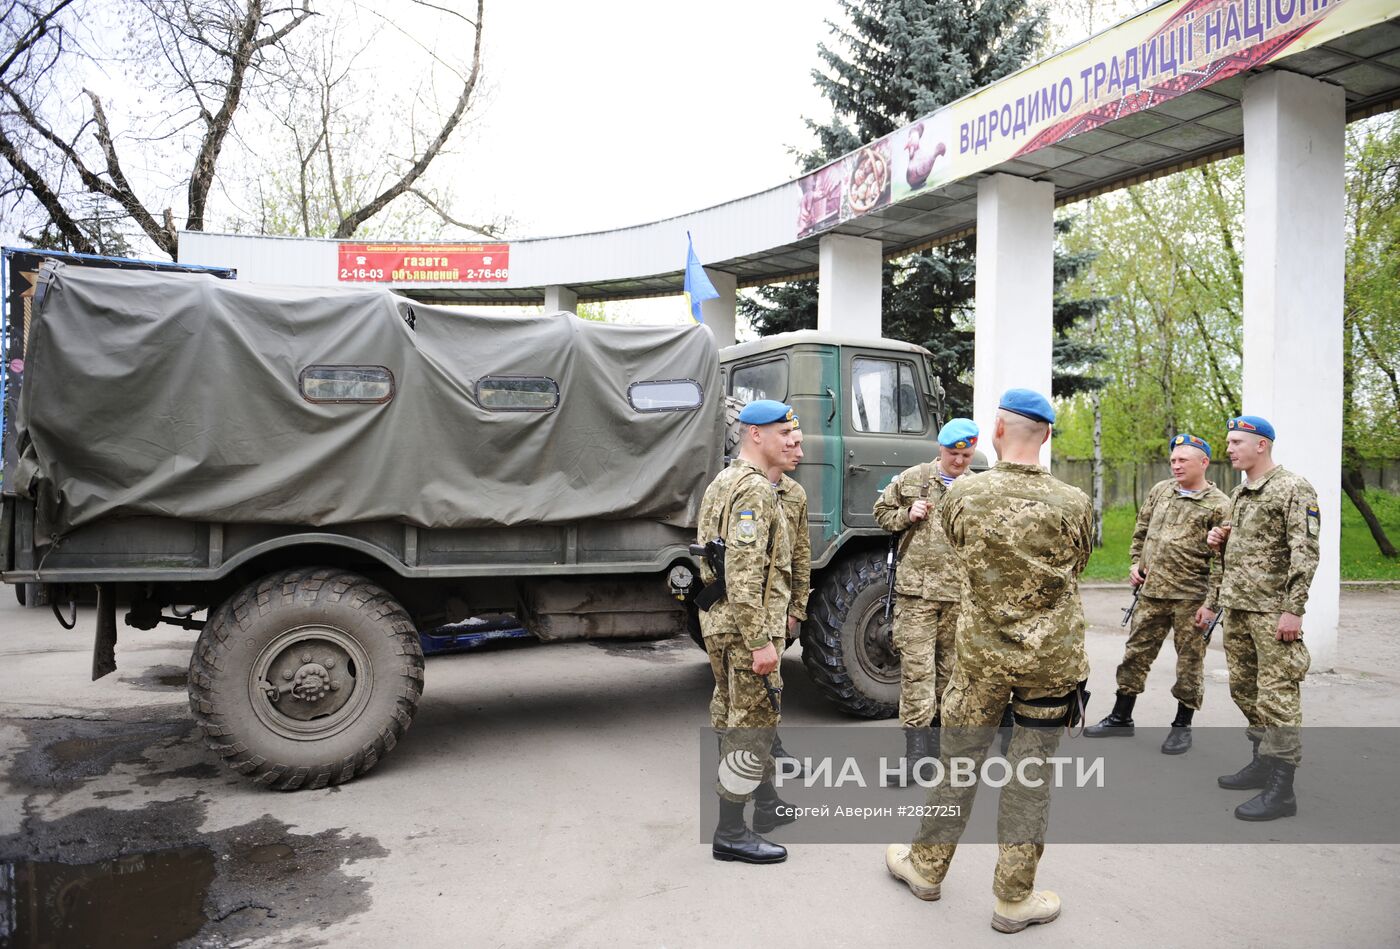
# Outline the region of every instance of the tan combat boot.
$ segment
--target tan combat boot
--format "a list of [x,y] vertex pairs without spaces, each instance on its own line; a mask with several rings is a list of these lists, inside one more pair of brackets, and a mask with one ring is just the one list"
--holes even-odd
[[940,884],[926,879],[912,863],[910,856],[910,846],[901,844],[892,844],[887,847],[885,855],[885,862],[888,872],[895,878],[905,883],[917,898],[927,901],[936,901],[941,897]]
[[1048,923],[1056,919],[1060,913],[1061,905],[1059,897],[1052,891],[1035,891],[1025,899],[1013,902],[998,898],[992,919],[992,928],[1003,933],[1014,933],[1023,930],[1030,925]]

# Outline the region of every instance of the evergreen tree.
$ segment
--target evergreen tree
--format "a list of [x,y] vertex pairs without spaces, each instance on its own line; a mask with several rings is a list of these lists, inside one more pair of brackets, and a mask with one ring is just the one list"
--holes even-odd
[[[798,155],[804,170],[811,170],[1013,72],[1030,60],[1039,47],[1046,21],[1044,9],[1027,0],[840,0],[850,28],[830,24],[835,44],[819,44],[818,55],[825,68],[812,71],[815,83],[832,105],[833,115],[826,123],[806,120],[818,141],[818,149]],[[964,239],[884,264],[882,334],[928,347],[941,368],[951,413],[971,415],[972,387],[966,380],[973,363],[973,333],[961,328],[971,322],[975,267],[974,239]],[[1058,288],[1089,264],[1093,255],[1056,256],[1056,395],[1097,388],[1102,382],[1084,374],[1083,368],[1098,358],[1094,348],[1068,339],[1067,330],[1102,305],[1102,301],[1059,300]],[[806,280],[760,288],[753,297],[740,299],[740,311],[761,336],[816,326],[817,282]],[[1068,229],[1069,220],[1061,220],[1056,228]]]

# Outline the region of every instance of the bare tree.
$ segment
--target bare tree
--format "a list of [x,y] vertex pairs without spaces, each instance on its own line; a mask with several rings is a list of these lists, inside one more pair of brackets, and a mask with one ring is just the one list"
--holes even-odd
[[[431,163],[446,154],[447,137],[442,130],[463,125],[476,102],[480,71],[479,31],[469,68],[440,58],[433,46],[408,36],[408,46],[459,84],[452,103],[425,123],[433,129],[421,132],[418,120],[386,122],[373,108],[382,96],[373,67],[365,68],[365,62],[377,59],[375,40],[362,29],[342,28],[337,24],[320,31],[316,43],[305,43],[296,51],[286,89],[280,89],[268,107],[275,120],[275,152],[252,171],[261,231],[341,238],[353,236],[366,222],[378,216],[379,229],[401,234],[433,229],[422,222],[426,214],[445,225],[493,238],[502,234],[507,218],[468,222],[453,214],[450,189],[432,185],[425,178]],[[400,90],[395,97],[420,105],[437,99],[430,69],[423,71],[412,88]],[[371,6],[351,4],[350,12],[381,22],[384,16]],[[404,195],[414,200],[400,203],[391,218],[383,211]],[[436,4],[421,3],[423,7],[442,12]],[[459,14],[451,14],[464,23],[473,23]],[[398,21],[383,26],[400,30]]]
[[[121,210],[158,249],[174,258],[179,250],[176,202],[183,191],[184,230],[205,230],[212,195],[222,186],[221,162],[250,104],[293,93],[301,78],[295,69],[298,44],[290,40],[311,30],[319,17],[310,0],[274,4],[259,0],[131,0],[117,7],[92,0],[10,0],[0,32],[0,153],[10,173],[0,192],[12,212],[36,219],[76,250],[93,251],[92,241],[72,210],[84,195],[99,195]],[[460,83],[452,108],[395,164],[392,178],[362,200],[339,204],[335,236],[347,237],[399,197],[413,191],[460,124],[476,91],[481,65],[484,0],[477,0],[475,20],[439,5],[414,1],[448,15],[471,36],[471,61],[457,76]],[[158,111],[148,116],[109,116],[108,107],[118,97],[103,87],[112,63],[126,63],[139,86],[159,97]],[[314,159],[331,162],[330,181],[335,182],[334,153],[323,135],[296,144],[302,175]],[[126,30],[91,29],[83,36],[83,23],[95,20],[107,25],[125,16]],[[150,169],[153,163],[174,182],[164,193]],[[114,33],[127,37],[123,50],[100,48]],[[81,95],[72,87],[76,76],[85,76]],[[127,163],[134,162],[144,173],[130,174]],[[322,115],[335,107],[327,98]]]

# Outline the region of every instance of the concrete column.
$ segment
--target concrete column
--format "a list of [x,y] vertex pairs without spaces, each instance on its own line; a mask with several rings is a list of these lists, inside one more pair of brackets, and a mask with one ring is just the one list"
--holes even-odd
[[[979,181],[976,244],[974,418],[986,434],[982,443],[990,459],[993,455],[990,436],[1000,395],[1010,387],[1030,388],[1049,396],[1051,388],[1054,233],[1053,229],[1054,185],[1003,174],[995,174]],[[1041,463],[1050,465],[1049,442],[1042,448]]]
[[704,271],[720,294],[712,300],[703,300],[700,305],[700,315],[705,318],[705,324],[715,336],[715,342],[722,348],[734,345],[734,313],[739,301],[739,278],[722,270],[712,270],[707,266]]
[[1243,96],[1245,163],[1243,412],[1267,417],[1278,433],[1274,459],[1308,480],[1317,491],[1321,511],[1320,562],[1308,597],[1304,628],[1315,671],[1329,670],[1335,661],[1339,610],[1339,523],[1341,491],[1345,167],[1344,162],[1345,97],[1341,87],[1292,73],[1272,72],[1248,78]]
[[563,311],[577,314],[577,293],[568,287],[560,285],[550,285],[545,287],[544,312],[551,313]]
[[834,332],[851,337],[876,339],[882,336],[881,300],[882,294],[882,244],[877,240],[840,235],[828,235],[819,240],[818,330]]

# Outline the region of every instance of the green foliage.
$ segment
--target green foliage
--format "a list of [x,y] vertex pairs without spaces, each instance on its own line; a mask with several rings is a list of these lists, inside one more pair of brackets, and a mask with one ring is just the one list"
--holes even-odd
[[[827,122],[807,121],[820,143],[814,151],[797,155],[805,171],[813,169],[1007,75],[1026,64],[1040,48],[1046,23],[1044,8],[1026,0],[840,0],[850,28],[830,24],[837,42],[818,46],[823,68],[813,71],[814,83],[832,105],[833,115]],[[974,242],[966,239],[885,263],[883,271],[882,335],[922,345],[931,351],[941,372],[952,414],[970,415],[972,402]],[[1071,297],[1058,292],[1093,262],[1093,250],[1056,258],[1056,305],[1055,394],[1069,394],[1097,388],[1101,381],[1087,371],[1101,354],[1096,343],[1068,337],[1069,328],[1092,315],[1103,302],[1083,293]],[[807,280],[761,288],[740,298],[739,313],[762,336],[816,326],[817,282]],[[1060,234],[1069,233],[1071,217],[1056,221]]]
[[808,127],[818,136],[819,148],[800,157],[804,170],[810,170],[1014,72],[1031,60],[1041,43],[1046,23],[1045,9],[1027,0],[839,0],[849,27],[828,22],[836,47],[820,44],[817,51],[823,67],[812,72],[816,87],[833,106],[833,117],[824,123],[807,120]]
[[[1224,421],[1241,410],[1243,259],[1243,160],[1235,158],[1095,199],[1065,243],[1071,253],[1096,252],[1098,258],[1067,285],[1070,295],[1085,293],[1110,300],[1096,321],[1081,321],[1067,338],[1103,345],[1107,354],[1099,369],[1109,380],[1102,396],[1104,458],[1110,462],[1161,459],[1170,434],[1187,429],[1214,441],[1224,435]],[[1347,144],[1347,250],[1344,318],[1344,451],[1347,464],[1400,457],[1400,119],[1392,114],[1351,124]],[[1057,456],[1082,458],[1091,456],[1093,413],[1086,399],[1076,398],[1064,405],[1054,441]]]
[[[1367,526],[1350,499],[1344,496],[1341,520],[1341,536],[1340,567],[1342,579],[1353,580],[1400,580],[1400,560],[1387,558],[1381,555]],[[1400,532],[1400,495],[1377,489],[1369,489],[1366,493],[1366,500],[1390,537],[1395,538]]]
[[605,302],[587,302],[578,304],[576,308],[576,316],[581,319],[596,322],[614,322],[614,317],[609,313]]
[[1131,564],[1129,552],[1136,519],[1136,511],[1132,505],[1126,504],[1105,509],[1103,519],[1103,546],[1093,551],[1084,575],[1084,579],[1106,581],[1126,581]]
[[[1359,512],[1344,495],[1341,523],[1340,569],[1342,580],[1400,580],[1400,561],[1385,558],[1379,552]],[[1085,579],[1101,581],[1125,581],[1131,564],[1129,551],[1137,513],[1132,505],[1119,505],[1104,511],[1104,546],[1094,551],[1084,575]],[[1400,530],[1400,496],[1376,488],[1366,492],[1367,500],[1387,531],[1394,537]]]
[[804,329],[815,329],[817,324],[817,282],[813,280],[801,280],[782,284],[774,284],[762,287],[752,294],[739,293],[737,305],[738,315],[752,326],[759,336],[767,336]]
[[[1069,282],[1067,295],[1089,294],[1104,302],[1095,321],[1083,321],[1066,338],[1102,346],[1103,357],[1096,370],[1108,379],[1101,398],[1104,458],[1108,461],[1145,461],[1165,457],[1167,440],[1178,431],[1192,431],[1212,441],[1222,438],[1226,419],[1240,411],[1242,259],[1243,164],[1240,158],[1165,178],[1097,199],[1080,216],[1080,226],[1063,239],[1070,253],[1096,252],[1092,265]],[[1064,457],[1091,457],[1093,414],[1087,398],[1072,398],[1063,408],[1056,434],[1056,452]]]
[[1365,122],[1354,123],[1348,130],[1349,179],[1347,193],[1348,247],[1344,310],[1344,390],[1345,394],[1344,443],[1349,464],[1361,459],[1400,458],[1400,310],[1400,117],[1390,114]]

